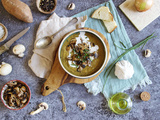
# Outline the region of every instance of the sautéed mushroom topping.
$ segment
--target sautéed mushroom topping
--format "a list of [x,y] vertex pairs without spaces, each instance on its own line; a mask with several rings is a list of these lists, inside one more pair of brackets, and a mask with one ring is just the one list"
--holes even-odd
[[80,72],[87,66],[91,66],[91,64],[93,60],[98,58],[98,52],[99,46],[97,45],[94,44],[96,43],[90,42],[89,36],[88,38],[85,34],[85,32],[80,32],[79,36],[75,38],[72,39],[66,47],[66,51],[68,51],[69,55],[67,57],[68,63],[70,66],[71,67],[76,67],[78,72]]

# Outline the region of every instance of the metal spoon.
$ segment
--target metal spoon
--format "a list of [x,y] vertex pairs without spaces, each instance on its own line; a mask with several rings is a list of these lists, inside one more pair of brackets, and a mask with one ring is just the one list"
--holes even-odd
[[41,38],[38,40],[37,41],[35,44],[35,47],[39,49],[43,49],[50,45],[51,44],[54,37],[61,31],[67,27],[76,23],[77,23],[78,19],[77,18],[73,18],[72,20],[68,22],[66,26],[65,26],[56,33],[51,36],[48,36]]

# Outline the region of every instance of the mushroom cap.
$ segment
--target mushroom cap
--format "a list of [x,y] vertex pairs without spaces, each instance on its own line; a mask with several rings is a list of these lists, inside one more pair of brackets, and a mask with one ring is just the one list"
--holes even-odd
[[83,101],[79,101],[77,104],[77,105],[82,111],[86,109],[86,103]]
[[13,47],[13,53],[17,55],[23,53],[25,50],[25,46],[21,44],[17,44],[17,45]]
[[0,64],[0,75],[5,75],[3,76],[10,74],[12,70],[12,66],[9,64],[4,62],[3,61],[1,66]]
[[47,110],[48,108],[48,104],[44,102],[43,102],[39,104],[39,107],[44,107],[44,110]]

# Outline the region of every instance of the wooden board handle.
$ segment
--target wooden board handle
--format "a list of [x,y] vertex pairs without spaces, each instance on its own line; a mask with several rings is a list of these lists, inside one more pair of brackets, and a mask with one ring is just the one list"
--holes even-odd
[[42,95],[44,95],[44,96],[48,95],[59,88],[63,83],[64,82],[68,75],[63,69],[60,64],[58,58],[58,51],[52,68],[52,69],[50,74],[48,78],[44,84],[43,85],[41,89]]

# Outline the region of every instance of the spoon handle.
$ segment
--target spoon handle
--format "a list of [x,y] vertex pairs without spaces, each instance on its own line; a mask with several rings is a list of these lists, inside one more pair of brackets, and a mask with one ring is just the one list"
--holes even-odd
[[55,34],[51,36],[52,39],[61,31],[65,29],[65,28],[74,24],[77,23],[78,19],[75,17],[71,20],[62,28]]

